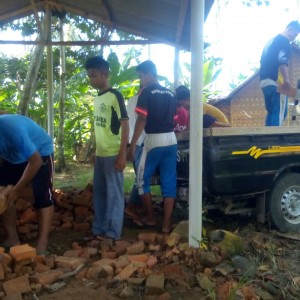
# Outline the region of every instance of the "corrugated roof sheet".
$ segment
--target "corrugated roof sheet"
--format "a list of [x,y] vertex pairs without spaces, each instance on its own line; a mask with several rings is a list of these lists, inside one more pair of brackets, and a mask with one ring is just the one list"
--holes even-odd
[[[16,0],[0,0],[0,25],[33,14],[35,9],[38,11],[45,11],[48,4],[54,11],[72,13],[98,21],[113,28],[149,39],[154,42],[162,42],[171,45],[178,45],[179,48],[189,50],[190,44],[191,0]],[[215,0],[205,0],[205,16],[207,16],[214,1]]]

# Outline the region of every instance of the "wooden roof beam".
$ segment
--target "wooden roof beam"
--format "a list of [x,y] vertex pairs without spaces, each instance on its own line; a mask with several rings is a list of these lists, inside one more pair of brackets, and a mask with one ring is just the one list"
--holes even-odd
[[104,39],[100,40],[90,41],[50,41],[40,40],[30,41],[4,40],[0,40],[0,45],[6,44],[27,45],[49,45],[58,46],[62,45],[67,46],[82,46],[103,45],[137,45],[156,44],[160,44],[160,42],[148,40],[117,40],[113,41]]

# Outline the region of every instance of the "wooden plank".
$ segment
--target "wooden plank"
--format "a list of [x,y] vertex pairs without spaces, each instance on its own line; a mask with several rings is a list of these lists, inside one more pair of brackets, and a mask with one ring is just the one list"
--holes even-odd
[[214,128],[204,129],[204,136],[227,136],[248,135],[255,135],[276,134],[299,134],[299,127],[293,126],[285,127],[281,126],[273,126],[267,127],[264,126],[260,127],[246,127],[240,128],[236,127]]

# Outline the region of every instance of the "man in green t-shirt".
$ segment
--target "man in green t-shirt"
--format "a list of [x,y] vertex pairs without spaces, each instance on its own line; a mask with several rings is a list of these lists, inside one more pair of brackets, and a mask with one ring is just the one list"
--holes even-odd
[[126,148],[128,141],[128,134],[129,130],[127,113],[123,97],[118,91],[110,87],[108,79],[109,73],[109,66],[106,60],[99,56],[87,59],[86,68],[92,87],[96,88],[99,92],[94,101],[94,118],[96,145],[96,155],[94,168],[93,191],[93,199],[94,215],[92,231],[94,236],[116,239],[120,238],[122,229],[124,209],[123,180],[123,171],[126,165]]

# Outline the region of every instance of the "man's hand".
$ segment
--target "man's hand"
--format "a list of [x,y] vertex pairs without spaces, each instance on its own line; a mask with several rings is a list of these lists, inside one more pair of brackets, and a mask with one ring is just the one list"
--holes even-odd
[[280,94],[283,94],[289,97],[293,97],[293,99],[296,95],[297,90],[294,86],[293,88],[289,82],[287,82],[281,85],[278,85],[277,90]]
[[124,153],[120,154],[120,152],[117,156],[115,163],[115,167],[116,171],[122,172],[125,169],[126,165],[126,155],[125,153],[123,154]]
[[288,90],[292,87],[291,86],[290,82],[287,81],[282,84],[283,89]]
[[14,204],[17,199],[18,199],[20,195],[19,190],[17,190],[14,186],[9,192],[7,196],[7,200],[10,205]]
[[136,146],[132,144],[131,144],[127,151],[127,161],[132,162],[134,161],[135,152]]

